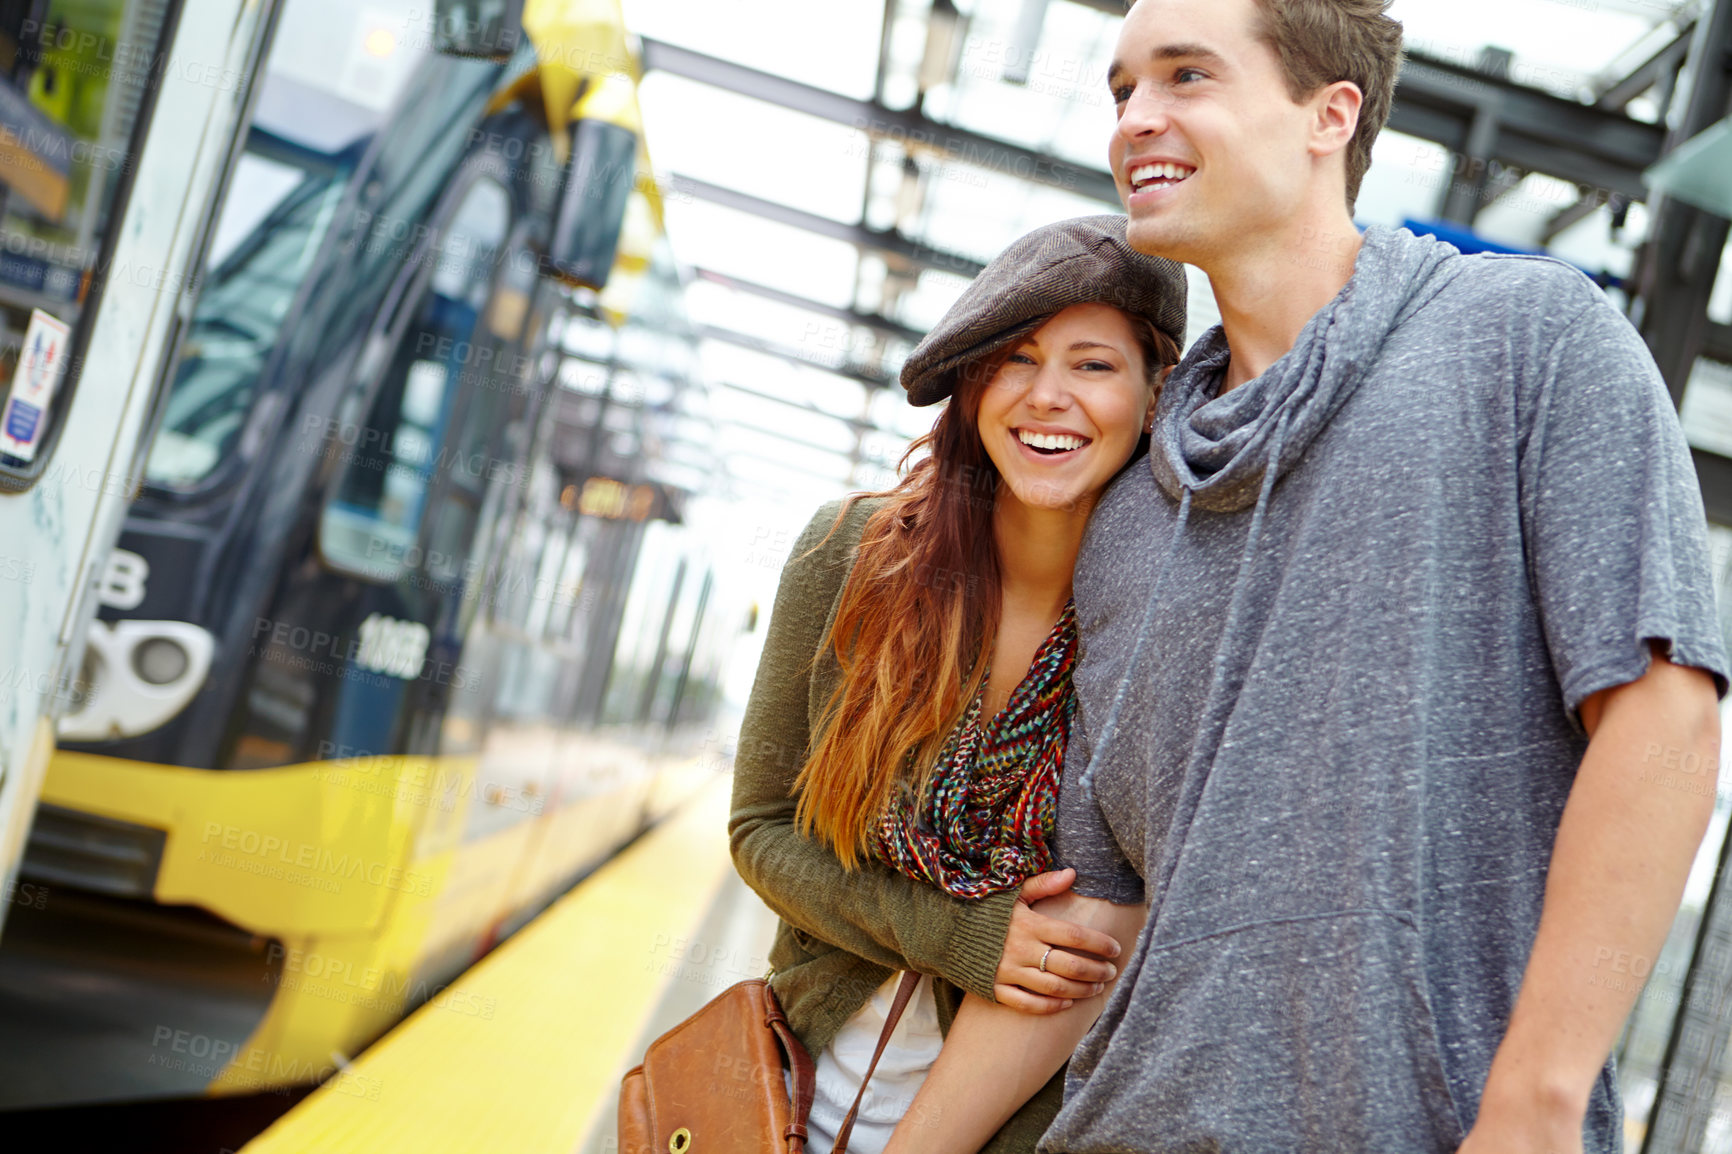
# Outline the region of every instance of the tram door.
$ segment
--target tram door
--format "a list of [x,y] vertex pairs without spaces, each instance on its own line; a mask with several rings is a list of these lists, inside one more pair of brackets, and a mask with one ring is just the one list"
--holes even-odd
[[76,678],[85,633],[99,597],[117,605],[143,586],[144,574],[105,565],[142,464],[142,438],[175,328],[179,301],[197,261],[274,5],[270,0],[3,0],[0,4],[0,886],[0,925],[13,902],[32,899],[13,880],[53,741],[54,722],[83,691]]

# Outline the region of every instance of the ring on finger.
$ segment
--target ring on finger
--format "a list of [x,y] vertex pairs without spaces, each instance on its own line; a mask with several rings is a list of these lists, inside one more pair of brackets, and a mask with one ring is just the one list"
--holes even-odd
[[1045,973],[1049,972],[1047,966],[1048,960],[1052,952],[1054,947],[1048,946],[1043,954],[1038,967],[1041,973]]

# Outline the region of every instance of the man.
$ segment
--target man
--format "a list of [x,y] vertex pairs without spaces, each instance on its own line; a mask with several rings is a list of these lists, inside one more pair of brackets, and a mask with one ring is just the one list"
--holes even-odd
[[[1709,574],[1704,519],[1689,456],[1653,363],[1625,319],[1574,269],[1542,258],[1465,257],[1428,239],[1352,225],[1352,205],[1392,99],[1401,33],[1379,0],[1138,0],[1127,16],[1109,78],[1120,118],[1109,150],[1135,248],[1197,265],[1210,275],[1223,320],[1169,379],[1156,417],[1149,471],[1126,474],[1097,506],[1077,572],[1080,723],[1066,763],[1059,855],[1085,897],[1149,912],[1096,1027],[1071,1062],[1065,1104],[1042,1151],[1611,1151],[1621,1149],[1621,1110],[1608,1057],[1635,993],[1603,978],[1612,958],[1657,956],[1713,805],[1713,770],[1681,789],[1662,765],[1716,766],[1726,667]],[[921,1100],[988,1134],[1001,1096],[1023,1093],[1060,1062],[1095,1010],[1033,1018],[966,1004]]]

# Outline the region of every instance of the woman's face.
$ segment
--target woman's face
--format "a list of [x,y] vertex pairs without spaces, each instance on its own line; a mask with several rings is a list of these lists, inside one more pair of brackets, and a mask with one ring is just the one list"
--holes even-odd
[[1091,510],[1098,495],[1132,455],[1152,409],[1153,391],[1146,373],[1142,348],[1126,315],[1110,305],[1092,303],[1069,306],[1016,346],[1008,359],[984,387],[976,423],[987,452],[1007,485],[999,494],[1035,508]]

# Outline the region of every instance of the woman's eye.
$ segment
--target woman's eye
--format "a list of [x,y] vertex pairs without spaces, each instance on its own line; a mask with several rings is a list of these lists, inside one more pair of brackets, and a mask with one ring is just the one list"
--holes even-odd
[[1035,363],[1030,355],[1018,352],[1010,355],[1006,363],[1027,364]]
[[1094,372],[1110,372],[1115,371],[1115,366],[1107,362],[1096,360],[1092,360],[1082,363],[1079,367],[1084,370]]

